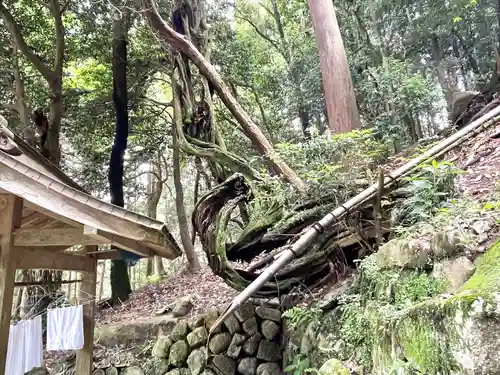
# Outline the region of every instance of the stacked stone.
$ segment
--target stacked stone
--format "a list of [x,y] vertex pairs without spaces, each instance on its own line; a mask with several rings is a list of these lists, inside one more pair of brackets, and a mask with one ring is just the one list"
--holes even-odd
[[276,375],[282,374],[280,364],[282,359],[281,336],[281,314],[279,310],[262,306],[255,307],[252,303],[247,303],[231,316],[209,338],[207,333],[219,316],[218,310],[212,309],[207,313],[178,323],[167,336],[160,337],[154,346],[152,354],[163,363],[161,375]]

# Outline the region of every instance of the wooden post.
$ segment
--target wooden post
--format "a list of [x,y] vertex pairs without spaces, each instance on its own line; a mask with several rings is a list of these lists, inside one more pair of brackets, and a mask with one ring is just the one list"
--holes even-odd
[[0,374],[5,374],[8,342],[12,309],[13,295],[15,279],[16,265],[15,257],[13,256],[13,238],[12,233],[14,228],[20,226],[23,200],[13,195],[0,194]]
[[[87,301],[91,298],[93,298],[92,302],[85,304],[83,308],[84,340],[84,347],[77,352],[76,361],[76,375],[91,375],[93,368],[93,349],[95,305],[96,287],[96,281],[97,259],[93,253],[94,265],[92,272],[82,272],[82,279],[79,297],[80,301]],[[97,246],[84,246],[84,251],[89,253],[97,251]]]

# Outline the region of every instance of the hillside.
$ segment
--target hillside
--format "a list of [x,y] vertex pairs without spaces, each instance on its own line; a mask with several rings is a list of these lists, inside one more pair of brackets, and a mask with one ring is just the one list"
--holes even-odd
[[[476,264],[486,250],[498,240],[498,221],[500,217],[499,191],[500,171],[500,124],[480,134],[447,153],[440,162],[447,161],[455,164],[462,171],[455,177],[453,200],[449,201],[429,220],[399,232],[398,238],[418,239],[421,246],[426,241],[432,242],[433,233],[460,231],[476,231],[473,237],[459,251]],[[231,301],[237,293],[227,286],[224,281],[214,275],[208,266],[204,266],[201,272],[194,275],[189,274],[184,270],[173,276],[134,291],[130,299],[118,307],[103,309],[97,313],[97,329],[110,325],[126,327],[133,322],[140,321],[147,325],[171,311],[168,307],[172,307],[185,296],[193,303],[187,315],[194,316],[213,308],[220,308]],[[320,306],[326,311],[334,311],[344,293],[349,294],[348,290],[357,276],[356,272],[344,280],[309,292],[299,305],[304,306]],[[390,167],[398,166],[417,152],[422,151],[413,149],[391,159]],[[65,355],[47,357],[49,364]],[[473,274],[473,269],[468,269],[464,280]],[[382,271],[377,271],[382,279],[386,277]],[[454,272],[462,272],[463,267],[457,267]],[[386,246],[381,249],[382,252],[391,251]],[[366,259],[361,265],[362,271],[366,266]],[[355,369],[356,365],[350,362],[351,369]],[[447,290],[453,294],[456,290],[452,288]],[[107,347],[107,353],[113,353],[112,349]],[[403,260],[403,265],[409,260]],[[378,277],[376,272],[372,277]],[[425,288],[431,287],[430,283]]]

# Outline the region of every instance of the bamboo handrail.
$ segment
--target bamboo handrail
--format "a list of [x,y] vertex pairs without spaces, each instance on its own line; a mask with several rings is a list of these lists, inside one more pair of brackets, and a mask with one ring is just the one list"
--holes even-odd
[[[301,255],[308,247],[312,243],[324,232],[352,210],[358,207],[374,196],[379,189],[380,183],[376,183],[366,189],[354,197],[339,206],[313,225],[302,235],[298,239],[293,245],[281,253],[278,259],[267,268],[246,288],[237,296],[210,329],[210,334],[231,314],[241,305],[246,301],[277,273],[276,272],[297,256]],[[390,186],[398,179],[408,174],[424,162],[441,155],[462,143],[467,139],[478,134],[497,122],[500,121],[500,105],[481,117],[442,141],[425,152],[394,171],[386,176],[383,181],[383,188]]]

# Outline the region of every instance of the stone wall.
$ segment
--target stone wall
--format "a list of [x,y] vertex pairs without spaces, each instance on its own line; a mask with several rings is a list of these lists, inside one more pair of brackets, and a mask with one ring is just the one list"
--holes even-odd
[[216,375],[278,375],[282,373],[281,366],[282,355],[281,338],[281,312],[276,309],[247,303],[225,321],[212,336],[208,338],[208,331],[219,316],[219,312],[213,309],[204,314],[179,321],[170,332],[164,334],[158,338],[152,350],[152,355],[156,358],[155,375]]

